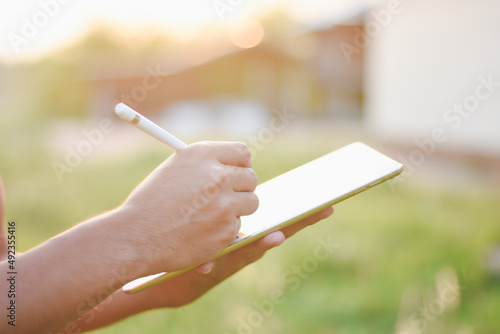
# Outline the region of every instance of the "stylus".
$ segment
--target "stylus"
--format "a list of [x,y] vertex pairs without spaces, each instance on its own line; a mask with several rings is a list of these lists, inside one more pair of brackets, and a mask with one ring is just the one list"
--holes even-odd
[[146,133],[154,137],[175,150],[178,150],[186,147],[187,145],[182,141],[154,123],[128,106],[123,103],[118,103],[115,107],[115,113],[122,119],[126,121],[135,126]]

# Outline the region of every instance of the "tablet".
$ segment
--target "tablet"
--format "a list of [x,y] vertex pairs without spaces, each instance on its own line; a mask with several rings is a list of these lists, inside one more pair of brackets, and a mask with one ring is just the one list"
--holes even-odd
[[[255,191],[259,199],[259,206],[256,212],[249,216],[241,217],[241,228],[238,236],[218,257],[230,252],[254,241],[274,231],[281,229],[389,179],[393,178],[402,172],[404,166],[362,143],[357,142],[346,146],[323,156],[272,179],[258,186]],[[161,273],[137,279],[125,285],[122,289],[127,293],[135,293],[173,277],[193,268],[171,273]]]

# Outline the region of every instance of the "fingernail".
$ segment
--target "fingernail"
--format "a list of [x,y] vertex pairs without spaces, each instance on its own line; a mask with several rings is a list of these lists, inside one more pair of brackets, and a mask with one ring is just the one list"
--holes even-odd
[[201,271],[203,275],[204,274],[209,274],[212,270],[213,267],[211,266],[209,267],[207,268],[209,269],[204,269]]
[[208,274],[212,271],[214,266],[212,265],[208,265],[208,264],[205,266],[203,266],[197,270],[202,274]]
[[327,218],[331,216],[334,212],[333,208],[332,207],[330,211],[327,211],[327,214],[325,214],[325,218]]
[[209,274],[212,270],[211,266],[208,270],[201,270],[199,271],[203,274]]
[[285,240],[284,236],[282,239],[277,240],[273,243],[272,248],[280,246]]

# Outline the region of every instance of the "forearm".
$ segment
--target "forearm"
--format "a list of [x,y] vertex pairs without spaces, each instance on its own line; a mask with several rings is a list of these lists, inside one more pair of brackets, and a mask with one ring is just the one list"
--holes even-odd
[[218,284],[250,262],[252,262],[262,255],[264,251],[259,252],[253,251],[256,254],[244,256],[245,261],[237,260],[235,262],[234,258],[238,258],[238,253],[227,256],[222,259],[217,259],[218,264],[210,274],[203,274],[194,269],[174,278],[136,294],[126,294],[120,289],[86,314],[70,325],[61,334],[74,334],[88,331],[103,327],[117,322],[131,316],[151,309],[162,308],[169,308],[182,306],[194,301]]
[[213,270],[208,274],[202,274],[196,270],[191,270],[183,274],[161,283],[137,294],[130,295],[126,294],[120,289],[107,299],[67,328],[62,334],[71,334],[96,329],[113,323],[130,316],[147,310],[162,307],[179,307],[194,301],[215,286],[249,264],[257,260],[268,250],[279,245],[285,240],[285,236],[290,237],[298,231],[318,221],[327,217],[333,213],[333,209],[329,208],[307,218],[300,222],[288,227],[282,232],[274,232],[257,241],[217,259]]
[[[17,278],[16,305],[23,305],[17,309],[16,327],[8,326],[5,321],[0,324],[1,332],[30,333],[56,333],[86,313],[126,283],[142,274],[136,245],[123,237],[119,216],[114,210],[78,225],[20,256],[16,260]],[[0,280],[1,291],[7,291],[7,280]],[[5,261],[0,266],[2,274],[9,271]]]
[[212,288],[243,267],[243,263],[227,267],[223,260],[210,274],[201,274],[195,270],[191,270],[179,276],[136,294],[126,294],[120,289],[110,296],[104,301],[86,314],[70,325],[61,334],[73,334],[85,332],[106,326],[117,322],[131,316],[151,309],[162,308],[169,308],[183,306],[197,299]]

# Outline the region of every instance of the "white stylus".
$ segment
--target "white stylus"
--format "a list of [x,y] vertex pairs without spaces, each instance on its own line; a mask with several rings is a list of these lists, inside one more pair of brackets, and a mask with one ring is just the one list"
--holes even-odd
[[178,150],[186,147],[188,145],[185,143],[154,123],[125,104],[123,103],[118,103],[115,107],[115,113],[122,119],[126,121],[135,126],[146,133],[156,138],[167,145],[175,150]]

